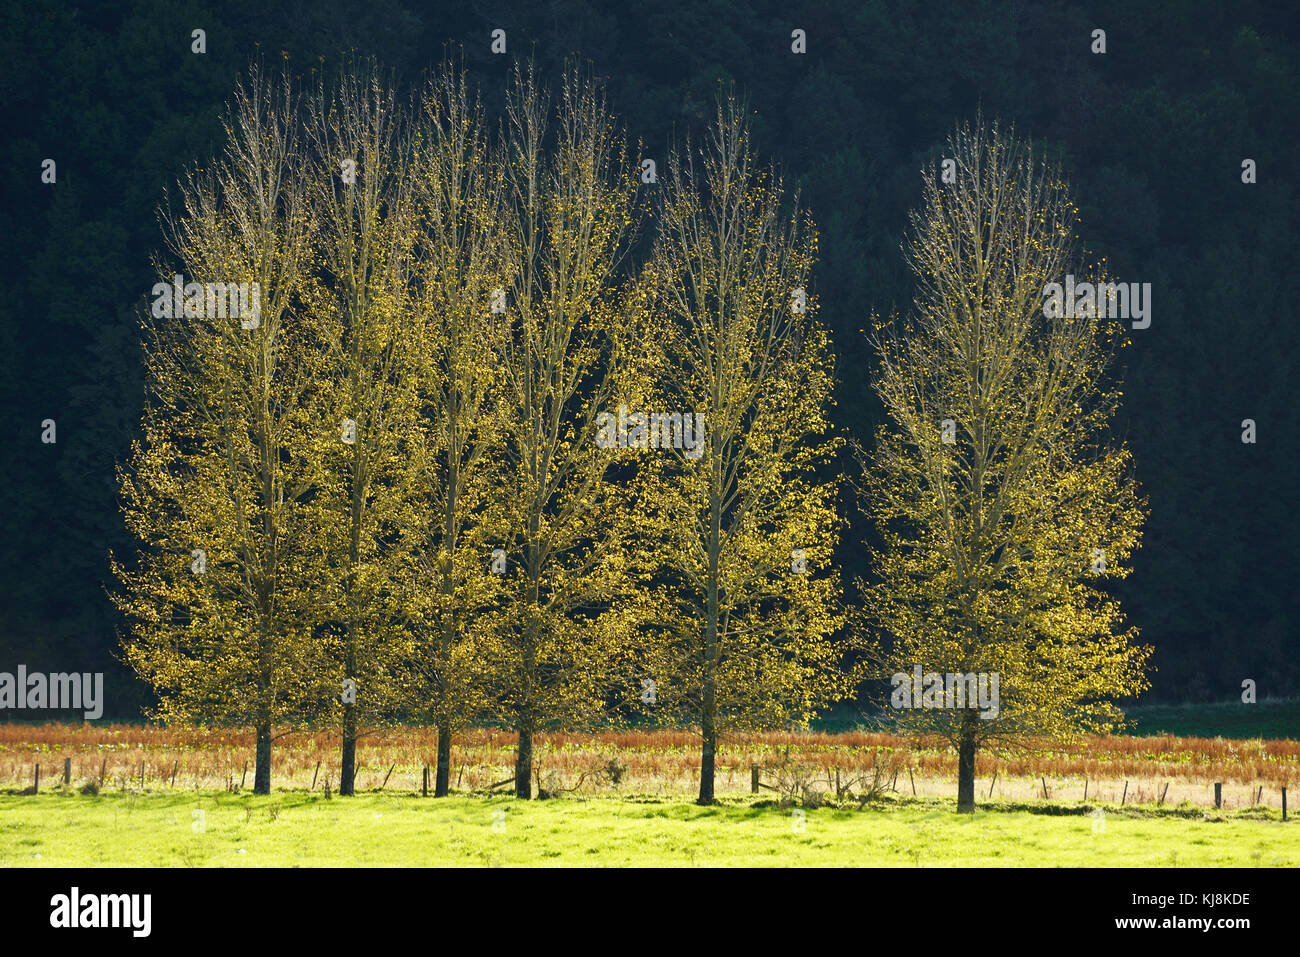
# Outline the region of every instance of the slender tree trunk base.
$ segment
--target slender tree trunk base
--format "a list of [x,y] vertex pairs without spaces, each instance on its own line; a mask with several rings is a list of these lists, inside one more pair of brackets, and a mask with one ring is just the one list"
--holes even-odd
[[712,805],[715,801],[715,769],[716,747],[716,732],[710,727],[704,731],[702,737],[702,748],[700,786],[699,795],[696,803],[703,806]]
[[976,744],[973,732],[964,731],[959,744],[958,789],[957,813],[972,813],[975,809],[975,766]]
[[515,771],[515,794],[517,798],[527,800],[532,798],[532,786],[531,781],[533,757],[533,735],[531,730],[520,729]]
[[451,744],[451,729],[448,722],[440,722],[438,729],[437,760],[435,791],[435,797],[446,797],[449,793],[450,748]]
[[254,794],[269,794],[271,789],[271,729],[269,725],[263,725],[256,728],[256,740]]
[[344,705],[344,716],[341,759],[341,777],[339,789],[339,796],[353,796],[355,792],[355,775],[356,745],[357,739],[355,705]]

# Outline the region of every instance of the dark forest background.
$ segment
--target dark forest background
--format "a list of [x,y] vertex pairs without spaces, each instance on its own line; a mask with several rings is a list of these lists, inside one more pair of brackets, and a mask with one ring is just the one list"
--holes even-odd
[[[731,79],[750,100],[759,151],[779,162],[813,213],[823,237],[814,290],[840,356],[838,425],[868,439],[880,417],[868,386],[874,360],[860,333],[870,313],[908,306],[912,282],[901,261],[907,211],[919,201],[921,168],[934,170],[946,133],[981,107],[1062,159],[1079,198],[1088,250],[1107,259],[1117,280],[1153,283],[1152,323],[1124,354],[1127,396],[1118,428],[1130,443],[1152,512],[1134,574],[1118,589],[1145,642],[1155,646],[1152,700],[1194,701],[1232,697],[1252,677],[1263,697],[1300,691],[1300,615],[1296,614],[1296,304],[1300,299],[1296,177],[1300,132],[1300,9],[1292,2],[969,2],[670,0],[608,4],[573,2],[176,2],[165,0],[94,4],[2,0],[0,9],[4,176],[0,180],[0,394],[5,426],[0,670],[106,671],[108,716],[136,716],[149,695],[116,660],[118,619],[106,596],[108,550],[128,547],[117,509],[114,471],[136,433],[143,390],[135,324],[153,282],[149,256],[161,245],[155,210],[183,168],[220,150],[218,116],[238,77],[256,56],[304,75],[353,53],[374,57],[408,86],[458,43],[491,111],[497,109],[514,59],[533,55],[543,76],[556,79],[566,57],[577,54],[607,81],[611,105],[662,170],[669,142],[707,124],[718,79]],[[848,501],[851,529],[840,552],[846,579],[863,572],[865,522]],[[490,55],[490,31],[507,30],[508,55]],[[40,443],[40,422],[57,420],[58,444]],[[1241,184],[1242,159],[1257,160],[1258,184]],[[1107,54],[1090,53],[1092,29],[1106,29]],[[39,181],[44,158],[57,160],[57,185]],[[1258,422],[1258,444],[1241,443],[1243,418]],[[790,53],[790,32],[807,31],[807,54]],[[194,28],[207,30],[207,54],[190,53]]]

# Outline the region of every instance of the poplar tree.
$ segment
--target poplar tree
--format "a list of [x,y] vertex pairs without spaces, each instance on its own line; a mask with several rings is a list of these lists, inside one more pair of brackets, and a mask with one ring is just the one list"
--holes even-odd
[[424,89],[418,115],[414,191],[416,235],[412,306],[405,334],[412,342],[419,407],[419,443],[413,453],[416,511],[406,532],[411,545],[406,572],[405,613],[412,636],[410,668],[414,713],[432,719],[437,729],[435,796],[448,794],[452,734],[465,723],[488,713],[490,683],[481,632],[487,611],[498,597],[489,559],[496,541],[488,535],[483,520],[489,500],[501,490],[502,473],[495,456],[500,438],[498,351],[505,328],[505,288],[511,285],[503,225],[504,173],[489,151],[482,109],[470,94],[464,71],[448,61]]
[[980,746],[1021,744],[1039,735],[1064,741],[1079,733],[1105,733],[1123,718],[1111,697],[1135,695],[1147,686],[1142,670],[1151,650],[1138,644],[1106,582],[1127,576],[1146,512],[1125,443],[1110,431],[1120,400],[1115,361],[1128,336],[1121,324],[1045,308],[1045,289],[1070,273],[1100,281],[1100,271],[1083,269],[1076,239],[1077,211],[1061,174],[1020,141],[980,122],[956,129],[945,153],[955,159],[956,181],[947,185],[928,173],[906,254],[917,284],[909,315],[872,321],[881,364],[874,383],[889,420],[877,433],[874,450],[863,454],[865,501],[881,541],[873,553],[874,579],[863,584],[878,676],[923,674],[997,675],[999,706],[980,712],[969,696],[907,702],[902,680],[892,701],[902,726],[945,737],[958,752],[958,811],[974,809],[975,756]]
[[[301,170],[301,136],[295,96],[287,80],[272,84],[256,69],[239,85],[225,122],[226,150],[210,170],[194,170],[181,182],[179,210],[162,215],[168,249],[187,282],[168,309],[162,305],[175,270],[160,261],[155,303],[142,322],[147,392],[140,438],[119,473],[125,524],[139,543],[134,560],[111,560],[121,585],[113,597],[131,626],[123,639],[125,659],[159,696],[159,718],[252,727],[256,734],[255,792],[270,792],[273,728],[298,725],[314,714],[329,656],[312,634],[320,615],[318,566],[303,559],[318,548],[322,532],[309,502],[324,480],[312,453],[318,385],[325,370],[321,340],[301,302],[312,237],[311,211]],[[231,294],[238,283],[250,283],[240,308],[231,308]],[[224,302],[215,293],[218,284],[226,284]]]
[[413,218],[409,121],[392,88],[372,64],[347,64],[331,88],[323,84],[309,104],[307,128],[311,146],[312,202],[317,225],[311,306],[328,347],[329,361],[319,413],[320,429],[314,453],[320,456],[326,481],[312,504],[322,511],[324,586],[317,599],[332,612],[321,638],[338,650],[337,691],[342,730],[340,795],[354,794],[357,744],[365,723],[393,716],[397,707],[398,672],[406,633],[400,624],[397,581],[402,564],[403,530],[411,518],[408,496],[415,408],[408,314]]
[[646,529],[657,549],[664,610],[657,697],[664,707],[697,721],[701,736],[700,804],[713,803],[718,737],[728,732],[805,724],[819,708],[850,693],[854,678],[836,634],[844,620],[833,556],[841,523],[835,511],[839,481],[830,465],[842,442],[830,432],[834,359],[826,331],[817,321],[809,282],[818,240],[809,217],[783,208],[783,186],[775,170],[760,168],[754,159],[744,108],[732,97],[723,97],[703,148],[671,155],[649,281],[664,319],[660,398],[668,409],[693,414],[703,442],[695,452],[672,450],[650,492],[658,519]]
[[645,341],[634,320],[645,312],[620,282],[620,267],[634,228],[634,168],[594,81],[571,70],[564,79],[551,125],[549,96],[537,85],[531,68],[525,76],[516,68],[503,137],[509,287],[497,355],[502,435],[493,463],[500,471],[500,490],[488,510],[504,565],[496,578],[501,595],[491,617],[494,704],[499,714],[518,732],[514,793],[523,799],[532,796],[533,736],[548,727],[574,727],[603,713],[607,688],[618,682],[640,606],[632,590],[632,542],[623,495],[607,474],[614,460],[597,444],[597,417],[620,391],[619,381],[637,374],[636,358]]

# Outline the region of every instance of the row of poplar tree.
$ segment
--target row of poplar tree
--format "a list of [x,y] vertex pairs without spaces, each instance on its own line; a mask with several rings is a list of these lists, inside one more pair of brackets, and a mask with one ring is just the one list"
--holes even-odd
[[[754,159],[744,107],[723,95],[706,138],[669,154],[661,174],[633,150],[591,77],[574,68],[551,94],[529,68],[514,71],[503,116],[490,124],[461,67],[445,62],[407,102],[372,64],[356,65],[306,91],[253,69],[232,100],[222,155],[188,174],[162,216],[167,248],[156,264],[161,283],[257,283],[259,309],[253,321],[203,308],[143,311],[147,396],[141,436],[120,475],[125,520],[141,547],[113,560],[127,661],[157,691],[162,719],[255,728],[256,792],[269,792],[274,735],[309,725],[341,728],[341,794],[353,793],[358,736],[394,720],[428,721],[438,729],[436,794],[448,793],[452,733],[473,722],[494,721],[518,731],[515,794],[532,796],[534,735],[640,715],[701,730],[700,802],[712,802],[719,735],[793,725],[894,671],[999,672],[1002,702],[995,722],[968,710],[899,712],[901,722],[949,736],[960,752],[959,806],[973,805],[974,754],[980,743],[1103,728],[1118,716],[1108,697],[1142,690],[1145,657],[1100,579],[1124,575],[1145,512],[1123,447],[1106,440],[1118,392],[1107,373],[1124,333],[1118,325],[1042,315],[1041,288],[1074,263],[1073,207],[1058,176],[995,128],[955,133],[957,183],[928,179],[910,250],[919,292],[907,318],[873,319],[878,391],[893,424],[857,453],[862,505],[877,519],[876,574],[849,608],[833,560],[843,522],[846,440],[832,424],[834,356],[809,291],[817,234],[774,170]],[[599,434],[621,407],[632,413],[692,413],[703,438],[698,450],[611,445]]]

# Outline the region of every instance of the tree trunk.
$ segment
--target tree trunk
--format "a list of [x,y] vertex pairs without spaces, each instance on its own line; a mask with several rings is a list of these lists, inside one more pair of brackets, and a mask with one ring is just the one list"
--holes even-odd
[[269,794],[271,789],[271,728],[269,724],[256,726],[256,742],[254,794]]
[[435,793],[435,797],[443,797],[449,794],[449,783],[451,732],[450,722],[445,720],[438,724],[437,763]]
[[[354,603],[358,569],[361,551],[361,530],[364,512],[364,500],[367,484],[364,478],[364,445],[359,443],[354,446],[351,480],[352,489],[350,515],[349,570],[347,578],[347,641],[344,664],[346,677],[355,680],[357,675],[358,614]],[[357,706],[355,702],[343,704],[343,717],[340,796],[353,796],[355,792],[357,725]],[[353,694],[360,694],[359,680]]]
[[522,727],[518,728],[518,745],[515,772],[515,797],[526,800],[532,797],[531,777],[532,773],[533,735],[531,728]]
[[356,704],[344,704],[341,764],[341,779],[339,789],[340,796],[354,796],[355,778],[355,764],[357,733]]
[[[705,673],[701,717],[702,744],[700,786],[697,805],[712,805],[715,797],[715,767],[717,736],[716,729],[717,705],[716,667],[717,666],[720,612],[719,559],[721,544],[721,496],[718,490],[721,485],[718,458],[713,456],[713,490],[710,496],[710,525],[708,543],[708,577],[706,589],[706,613],[703,656]],[[715,394],[715,409],[718,400]]]
[[975,761],[977,746],[975,736],[975,729],[969,724],[973,720],[979,720],[966,715],[959,742],[958,793],[957,812],[968,813],[975,811]]
[[[702,723],[702,745],[700,786],[697,805],[710,805],[714,803],[715,793],[715,763],[717,736],[711,708],[707,708]],[[711,690],[708,697],[712,697]]]
[[536,655],[539,644],[540,621],[537,616],[540,605],[540,573],[537,547],[533,544],[537,541],[540,524],[538,515],[534,512],[529,518],[529,544],[525,550],[526,569],[529,579],[529,618],[526,625],[527,642],[523,656],[523,672],[527,685],[524,701],[519,710],[517,723],[518,741],[515,775],[516,798],[528,800],[532,798],[533,731],[536,706],[537,664]]
[[[444,517],[444,539],[447,551],[442,566],[442,594],[444,599],[441,655],[448,668],[452,659],[455,630],[451,612],[455,589],[455,570],[454,557],[457,545],[458,524],[456,518],[460,455],[459,433],[449,427],[450,449],[446,507]],[[447,797],[449,790],[451,731],[449,693],[449,682],[445,671],[440,673],[438,682],[439,706],[445,710],[438,723],[437,767],[434,797]],[[448,424],[453,427],[458,421],[457,392],[452,389],[449,395]]]

